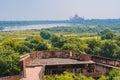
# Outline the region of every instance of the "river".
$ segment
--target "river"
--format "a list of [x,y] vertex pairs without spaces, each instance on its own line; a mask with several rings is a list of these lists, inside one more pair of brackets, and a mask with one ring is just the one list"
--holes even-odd
[[22,30],[26,30],[39,29],[49,28],[54,27],[67,26],[71,26],[71,24],[39,24],[37,25],[31,25],[17,26],[5,26],[3,30],[1,31],[9,31]]

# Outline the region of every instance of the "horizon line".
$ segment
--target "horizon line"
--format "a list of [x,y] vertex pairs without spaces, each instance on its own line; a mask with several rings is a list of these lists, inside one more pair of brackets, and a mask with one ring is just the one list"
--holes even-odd
[[[58,19],[40,19],[42,20],[38,19],[17,19],[19,20],[15,19],[17,20],[11,19],[12,20],[9,19],[7,20],[0,20],[1,21],[68,21],[70,19],[63,19],[65,20],[61,19],[62,20]],[[94,19],[90,18],[84,18],[84,20],[111,20],[120,19],[120,18],[92,18]]]

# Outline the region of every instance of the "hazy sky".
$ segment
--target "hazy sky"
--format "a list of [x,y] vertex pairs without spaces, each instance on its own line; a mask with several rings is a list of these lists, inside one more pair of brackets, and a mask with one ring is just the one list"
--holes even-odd
[[120,0],[0,0],[0,20],[48,20],[59,20],[68,19],[75,14],[77,14],[82,17],[91,19],[92,18],[120,18]]

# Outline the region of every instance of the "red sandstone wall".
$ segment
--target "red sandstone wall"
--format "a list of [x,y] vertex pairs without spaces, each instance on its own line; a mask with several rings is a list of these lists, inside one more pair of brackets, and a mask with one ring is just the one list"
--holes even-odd
[[58,50],[57,52],[57,50],[53,52],[51,51],[40,51],[32,53],[30,53],[30,60],[28,57],[26,60],[26,65],[29,65],[29,61],[31,60],[43,58],[70,58],[80,60],[90,60],[91,58],[92,57],[88,54],[85,54],[81,52],[74,51],[64,50]]
[[108,58],[97,56],[92,55],[92,60],[98,63],[101,63],[113,66],[120,67],[120,60],[116,60]]
[[43,58],[51,58],[52,56],[52,51],[46,51],[48,50],[44,51],[40,51],[32,53],[30,53],[30,58],[31,60]]
[[18,75],[14,76],[9,76],[0,78],[0,80],[20,80],[20,76]]
[[30,57],[29,57],[25,59],[25,66],[29,66],[30,64]]
[[74,51],[72,51],[72,57],[70,58],[80,60],[80,56],[81,58],[80,53],[81,52]]
[[88,54],[82,52],[72,51],[72,55],[71,58],[74,59],[86,61],[91,60],[91,56]]
[[70,58],[70,51],[66,50],[61,50],[59,51],[54,51],[54,57],[57,58]]
[[[78,60],[85,60],[86,61],[91,60],[91,56],[89,54],[85,54],[81,52],[73,51],[65,50],[53,51],[55,52],[45,50],[43,51],[39,51],[31,53],[24,57],[23,58],[22,60],[21,58],[22,67],[23,65],[28,66],[30,66],[30,61],[32,60],[44,58],[44,59],[47,58],[70,58]],[[24,63],[25,61],[25,64]]]
[[91,56],[88,54],[81,54],[82,60],[85,61],[91,60]]

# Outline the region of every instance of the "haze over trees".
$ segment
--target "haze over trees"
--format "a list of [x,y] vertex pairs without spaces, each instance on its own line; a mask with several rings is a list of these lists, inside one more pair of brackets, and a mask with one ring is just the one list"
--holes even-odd
[[119,29],[120,25],[120,19],[84,19],[83,17],[79,17],[76,13],[74,16],[67,20],[45,20],[41,21],[43,20],[31,21],[0,21],[0,31],[5,31],[3,30],[7,27],[8,28],[14,28],[16,26],[20,26],[18,27],[29,25],[36,25],[40,24],[38,25],[45,24],[57,24],[55,23],[60,24],[62,23],[63,24],[69,24],[74,27],[75,26],[82,26],[80,25],[85,26],[94,26],[100,28],[106,28],[106,27],[110,28],[114,30],[117,30],[118,34],[120,31],[120,27]]

